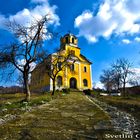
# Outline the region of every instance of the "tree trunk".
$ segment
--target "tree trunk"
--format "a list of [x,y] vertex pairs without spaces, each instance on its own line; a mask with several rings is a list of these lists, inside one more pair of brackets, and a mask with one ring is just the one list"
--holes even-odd
[[123,96],[126,97],[125,85],[125,81],[123,84]]
[[55,79],[53,79],[53,88],[52,95],[54,95],[55,91]]
[[117,86],[117,91],[120,92],[120,81],[118,79]]
[[28,101],[26,102],[30,101],[30,95],[31,97],[30,92],[28,80],[28,75],[27,74],[23,74],[24,84],[24,93],[26,94],[25,101]]

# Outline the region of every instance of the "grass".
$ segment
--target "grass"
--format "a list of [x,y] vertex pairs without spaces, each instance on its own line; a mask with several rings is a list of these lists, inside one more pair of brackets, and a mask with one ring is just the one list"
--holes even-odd
[[140,107],[140,98],[139,96],[135,97],[131,97],[131,96],[125,98],[120,96],[99,96],[98,99],[109,104],[117,107],[130,113],[136,117],[138,119],[140,119],[140,111],[139,113]]
[[32,107],[38,106],[39,105],[44,104],[54,99],[59,98],[60,95],[61,97],[61,94],[57,92],[56,92],[55,96],[52,97],[50,93],[42,94],[32,94],[31,97],[31,101],[29,103],[25,102],[21,102],[25,97],[26,96],[22,93],[12,94],[0,94],[0,117],[5,116],[7,114],[16,114],[18,115],[25,112],[26,111],[27,111]]
[[[110,126],[109,129],[111,126],[110,121],[110,117],[104,112],[94,104],[87,99],[83,94],[75,92],[72,93],[68,94],[59,93],[55,95],[53,98],[48,94],[44,95],[33,95],[31,101],[28,105],[35,107],[29,112],[27,112],[21,115],[22,116],[16,119],[17,120],[10,121],[0,127],[0,133],[1,139],[10,139],[14,140],[18,139],[23,140],[21,139],[47,140],[54,139],[61,140],[74,139],[81,140],[90,139],[96,136],[100,138],[104,135],[105,131],[101,133],[102,126]],[[11,108],[14,109],[19,107],[17,103],[15,107],[14,105],[15,102],[20,100],[23,95],[15,95],[14,94],[15,98],[9,95],[5,95],[5,97],[6,101],[8,99],[13,104]],[[5,107],[9,108],[6,104],[7,101],[5,103]],[[22,104],[23,106],[27,106],[25,102],[25,104],[26,105]],[[43,100],[43,106],[42,104],[41,106],[42,102]]]
[[140,97],[126,97],[126,98],[119,96],[100,96],[99,98],[103,100],[110,101],[118,103],[121,103],[129,105],[135,105],[139,107],[140,107]]

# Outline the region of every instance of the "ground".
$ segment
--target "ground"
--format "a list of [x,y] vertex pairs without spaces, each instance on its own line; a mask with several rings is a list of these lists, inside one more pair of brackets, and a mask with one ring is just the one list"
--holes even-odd
[[[42,94],[32,94],[30,103],[20,101],[24,99],[25,94],[0,94],[0,140],[102,140],[106,138],[106,134],[110,134],[114,136],[123,134],[127,132],[132,132],[132,134],[140,132],[140,126],[139,117],[137,119],[133,118],[139,116],[134,114],[139,114],[138,110],[140,108],[139,104],[140,98],[136,97],[131,98],[115,97],[105,97],[97,96],[94,92],[94,96],[87,96],[80,92],[74,92],[68,93],[58,92],[52,97],[50,93]],[[115,140],[122,140],[119,138],[115,138]],[[108,138],[105,140],[113,140]],[[128,114],[132,112],[132,115]],[[131,140],[134,138],[134,134],[133,137]]]
[[30,110],[31,111],[26,112],[19,116],[14,120],[9,121],[4,124],[2,124],[0,128],[0,132],[1,140],[35,140],[63,140],[69,139],[78,140],[93,139],[97,139],[95,138],[101,139],[102,135],[101,128],[104,129],[109,130],[111,126],[110,123],[110,117],[102,110],[92,102],[86,96],[81,93],[72,93],[70,94],[64,94],[60,97],[56,99],[50,101],[42,105],[37,106]]
[[98,100],[105,102],[110,105],[115,106],[120,109],[125,111],[131,114],[139,120],[140,120],[140,111],[139,113],[140,107],[140,96],[130,96],[125,98],[120,96],[98,96]]

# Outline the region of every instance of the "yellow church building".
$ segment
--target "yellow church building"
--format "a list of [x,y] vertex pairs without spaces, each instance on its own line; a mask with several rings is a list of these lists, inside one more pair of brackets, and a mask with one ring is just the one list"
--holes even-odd
[[[77,37],[70,33],[65,35],[60,39],[60,51],[63,53],[67,53],[69,50],[73,56],[73,58],[77,58],[75,62],[71,64],[71,66],[70,68],[66,66],[65,67],[62,71],[58,72],[57,77],[56,75],[55,85],[56,89],[61,90],[67,88],[82,90],[88,89],[92,89],[92,71],[91,64],[92,64],[85,56],[80,53],[80,49],[78,46],[78,41]],[[45,64],[42,64],[37,66],[36,67],[32,73],[31,78],[31,90],[46,91],[52,91],[53,87],[53,83],[52,79],[48,76],[47,72],[43,71],[41,67]],[[55,54],[54,52],[51,56],[57,55],[57,51]],[[53,57],[52,58],[53,60]]]

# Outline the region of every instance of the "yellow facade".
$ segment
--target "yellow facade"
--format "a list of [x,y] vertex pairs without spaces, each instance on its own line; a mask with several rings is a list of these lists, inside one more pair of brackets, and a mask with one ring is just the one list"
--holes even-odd
[[[71,68],[65,67],[64,70],[59,72],[56,79],[55,83],[56,85],[56,89],[58,89],[60,90],[64,88],[74,88],[80,90],[88,89],[92,89],[92,78],[91,71],[92,73],[91,66],[91,62],[84,56],[80,53],[80,49],[77,44],[78,44],[78,40],[74,35],[70,34],[66,34],[63,38],[60,39],[61,44],[60,46],[60,50],[66,53],[69,51],[70,51],[77,60],[76,62],[71,65],[73,65]],[[52,81],[45,71],[41,71],[41,65],[40,65],[33,71],[31,79],[31,89],[34,90],[39,90],[45,91],[52,90]]]

